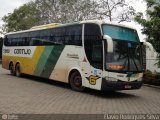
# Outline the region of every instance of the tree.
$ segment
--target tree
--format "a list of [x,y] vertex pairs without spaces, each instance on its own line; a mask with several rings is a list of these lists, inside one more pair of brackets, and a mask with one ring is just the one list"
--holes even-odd
[[39,12],[35,6],[35,3],[34,2],[30,2],[26,4],[25,4],[19,8],[14,10],[14,12],[12,13],[10,13],[2,18],[2,19],[5,23],[3,27],[3,31],[8,32],[15,31],[24,30],[28,29],[34,25],[38,24],[39,18],[40,18],[39,16]]
[[25,30],[30,28],[33,26],[42,24],[53,23],[64,23],[80,21],[90,19],[95,19],[96,17],[95,10],[96,12],[96,7],[97,3],[92,0],[48,0],[35,0],[33,1],[28,3],[24,5],[17,9],[15,9],[13,13],[9,13],[8,15],[4,16],[2,20],[4,21],[3,31],[7,32],[14,31]]
[[96,17],[95,10],[96,12],[96,2],[95,2],[91,0],[36,0],[35,2],[37,7],[39,10],[40,11],[42,20],[41,23],[49,23],[53,22],[64,23],[71,22],[80,21],[88,19],[95,19]]
[[15,9],[13,13],[9,13],[8,15],[4,16],[2,20],[4,21],[3,32],[7,32],[25,30],[30,28],[33,26],[42,24],[53,23],[64,23],[81,21],[85,20],[98,19],[104,19],[109,18],[110,21],[117,20],[119,23],[125,21],[131,21],[132,17],[135,13],[135,11],[133,7],[129,5],[128,6],[127,0],[97,0],[99,1],[93,0],[35,0],[33,1],[28,3],[24,5],[17,9]]
[[135,16],[135,21],[136,21],[143,26],[142,33],[146,35],[147,36],[146,41],[150,42],[151,43],[158,54],[157,59],[158,57],[158,61],[157,64],[160,68],[160,46],[159,48],[160,44],[160,2],[156,2],[156,0],[146,0],[148,9],[147,12],[147,16],[148,14],[149,18],[148,20],[144,19],[142,13],[138,13],[136,17]]
[[115,21],[113,20],[120,22],[118,23],[123,22],[125,21],[130,22],[133,17],[135,14],[135,9],[131,6],[128,4],[132,1],[126,0],[100,0],[99,4],[98,7],[99,5],[99,10],[95,13],[99,14],[100,18],[104,19],[105,17],[105,19],[108,18],[110,22],[111,21]]
[[14,10],[14,12],[7,15],[3,17],[4,24],[3,31],[6,32],[23,30],[31,28],[33,26],[42,24],[53,23],[64,23],[81,21],[86,20],[107,18],[111,21],[115,19],[120,22],[126,21],[130,21],[135,12],[134,8],[126,3],[126,0],[97,0],[99,1],[93,0],[35,0],[26,4],[25,4],[19,8]]

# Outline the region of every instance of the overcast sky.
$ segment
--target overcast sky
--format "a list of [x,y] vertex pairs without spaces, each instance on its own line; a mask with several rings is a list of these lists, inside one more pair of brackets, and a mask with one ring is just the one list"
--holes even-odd
[[9,14],[7,13],[12,13],[15,8],[17,8],[27,2],[31,0],[0,0],[0,4],[1,2],[0,7],[0,26],[2,23],[1,18],[5,15]]
[[[1,19],[3,16],[9,14],[7,13],[12,13],[15,8],[17,8],[25,3],[29,2],[31,0],[0,0],[1,5],[0,6],[0,27],[3,23]],[[135,2],[131,3],[134,8],[135,8],[137,12],[141,12],[145,13],[146,9],[146,5],[145,2],[140,2],[143,0],[131,0]],[[122,24],[124,24],[130,25],[131,26],[136,27],[139,33],[139,35],[142,41],[143,38],[144,40],[144,36],[142,36],[140,31],[141,27],[141,26],[136,23],[133,22],[129,23],[131,22],[127,23],[126,22]]]
[[[134,1],[132,5],[136,10],[136,12],[142,12],[144,14],[144,18],[147,18],[145,16],[146,12],[145,12],[147,8],[146,3],[145,4],[144,0],[131,0]],[[146,36],[141,33],[142,25],[141,27],[138,23],[134,22],[125,22],[122,24],[125,24],[133,27],[137,29],[138,31],[139,36],[141,41],[144,41],[145,37]]]

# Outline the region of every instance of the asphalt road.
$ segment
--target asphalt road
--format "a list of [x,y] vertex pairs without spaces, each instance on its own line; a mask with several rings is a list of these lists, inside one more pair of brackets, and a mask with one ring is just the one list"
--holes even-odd
[[25,76],[21,78],[9,75],[9,71],[3,70],[0,65],[0,114],[13,114],[11,113],[19,114],[17,113],[26,114],[51,114],[55,113],[58,114],[98,114],[115,113],[146,114],[153,114],[160,113],[160,89],[144,86],[140,90],[121,91],[113,93],[109,92],[104,92],[93,90],[88,89],[83,92],[76,92],[72,90],[69,85],[62,83],[44,79],[30,76]]

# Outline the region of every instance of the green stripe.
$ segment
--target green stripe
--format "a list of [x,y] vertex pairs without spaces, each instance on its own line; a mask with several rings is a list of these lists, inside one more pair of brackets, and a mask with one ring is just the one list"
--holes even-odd
[[40,58],[36,68],[34,72],[35,77],[36,76],[40,76],[44,69],[46,63],[54,47],[55,46],[49,46],[45,47],[45,48]]
[[48,58],[44,67],[44,69],[41,74],[40,76],[42,77],[49,78],[52,72],[53,71],[56,64],[64,48],[64,45],[58,45],[54,46],[54,48],[52,50],[50,56],[49,54],[49,58]]

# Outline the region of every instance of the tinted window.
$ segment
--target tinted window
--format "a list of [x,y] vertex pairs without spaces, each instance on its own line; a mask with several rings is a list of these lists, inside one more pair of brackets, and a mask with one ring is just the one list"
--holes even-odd
[[7,36],[5,36],[4,39],[4,45],[7,46],[9,45],[9,41]]
[[70,45],[75,45],[82,46],[82,25],[78,25],[74,26],[66,27],[65,38],[65,44]]
[[49,29],[34,31],[21,33],[9,35],[5,38],[5,45],[8,46],[35,46],[52,45],[59,44],[76,45],[82,45],[82,25],[77,25],[73,26],[64,27]]
[[107,35],[108,35],[114,39],[121,40],[123,40],[135,42],[139,42],[139,38],[136,30],[123,27],[111,25],[104,24],[102,28],[103,28],[103,33]]
[[[115,71],[125,72],[129,71],[134,72],[138,71],[142,71],[142,60],[141,45],[139,43],[135,42],[125,41],[117,40],[113,39],[113,46],[114,44],[113,49],[114,47],[113,52],[113,53],[108,54],[106,59],[106,64],[107,62],[106,66],[108,70]],[[118,68],[116,67],[112,67],[117,65],[122,67]]]
[[102,44],[102,40],[100,38],[101,34],[100,33],[100,29],[98,25],[94,24],[85,24],[84,41],[85,51],[87,58],[92,66],[98,69],[102,69],[103,61],[102,63],[103,59],[101,58],[103,58],[103,54],[101,53],[103,53]]
[[85,24],[85,33],[84,31],[85,35],[84,33],[85,37],[84,35],[85,40],[91,40],[100,39],[100,37],[101,35],[99,26],[95,24]]
[[56,44],[64,44],[64,40],[65,28],[55,28],[57,29],[53,29],[52,34],[53,38],[52,36],[52,41]]
[[40,31],[31,31],[33,32],[29,32],[29,37],[34,38],[41,36],[40,35]]

